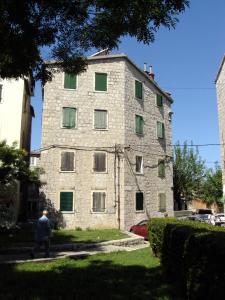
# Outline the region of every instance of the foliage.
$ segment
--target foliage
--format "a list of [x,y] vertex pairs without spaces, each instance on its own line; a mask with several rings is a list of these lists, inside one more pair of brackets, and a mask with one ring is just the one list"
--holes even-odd
[[147,44],[153,42],[155,33],[161,25],[173,29],[178,21],[177,16],[184,11],[189,4],[189,0],[163,0],[159,1],[153,0],[140,0],[120,1],[118,6],[118,1],[98,0],[65,0],[53,1],[24,0],[20,1],[1,1],[0,4],[0,76],[3,78],[8,77],[12,77],[16,78],[22,75],[27,75],[31,70],[34,71],[35,79],[42,79],[43,83],[52,76],[45,68],[43,54],[43,49],[48,52],[48,59],[54,60],[62,62],[62,68],[68,71],[77,73],[85,70],[85,61],[83,58],[85,53],[92,48],[104,49],[107,48],[112,49],[118,47],[120,37],[128,35],[132,37],[136,37],[138,41]]
[[7,187],[12,184],[17,180],[23,182],[31,183],[35,183],[41,186],[41,182],[39,178],[40,174],[43,173],[43,169],[38,168],[34,170],[30,170],[29,166],[28,157],[26,151],[22,149],[18,149],[16,142],[11,146],[7,145],[5,141],[0,141],[0,187],[4,188],[3,186]]
[[[177,221],[166,219],[154,219],[152,223],[149,227],[150,232],[158,233],[158,241],[162,267],[165,276],[168,278],[187,294],[187,299],[193,300],[208,299],[214,299],[215,294],[222,299],[224,294],[224,284],[225,274],[223,264],[221,263],[225,258],[225,230],[224,228],[196,222],[190,221]],[[161,230],[157,229],[161,226]]]
[[184,199],[185,201],[189,201],[196,197],[199,197],[203,179],[204,179],[206,169],[204,161],[200,157],[198,151],[192,148],[188,148],[187,142],[185,142],[183,148],[178,142],[175,147],[174,152],[173,174],[174,188],[174,194],[175,202],[180,203],[181,199]]
[[168,222],[174,222],[178,221],[174,218],[151,218],[148,223],[148,226],[149,240],[152,250],[155,256],[160,257],[161,255],[162,248],[163,244],[163,239],[165,227],[167,226]]
[[223,196],[222,177],[222,172],[220,167],[216,166],[215,170],[211,169],[207,170],[205,176],[205,178],[202,185],[200,198],[204,201],[211,204],[212,203],[216,202],[220,204],[221,203],[223,203]]

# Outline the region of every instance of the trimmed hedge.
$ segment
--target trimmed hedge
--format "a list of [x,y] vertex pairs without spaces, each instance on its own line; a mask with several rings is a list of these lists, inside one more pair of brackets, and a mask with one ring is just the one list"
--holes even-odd
[[[187,295],[187,299],[214,299],[212,296],[218,288],[221,293],[225,293],[225,285],[223,282],[225,278],[225,268],[221,267],[225,258],[225,229],[202,223],[191,221],[182,221],[172,218],[154,218],[149,221],[149,239],[153,252],[156,256],[160,257],[163,271],[167,278],[176,283]],[[213,259],[214,255],[218,258]],[[210,298],[207,297],[210,293]],[[211,270],[209,273],[207,270]]]

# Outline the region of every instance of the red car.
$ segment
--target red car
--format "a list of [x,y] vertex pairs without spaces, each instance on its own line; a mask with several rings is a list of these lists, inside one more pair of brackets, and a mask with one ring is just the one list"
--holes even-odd
[[139,235],[143,237],[147,240],[148,240],[148,230],[147,226],[148,220],[144,220],[135,225],[131,226],[130,231],[131,232],[135,234]]

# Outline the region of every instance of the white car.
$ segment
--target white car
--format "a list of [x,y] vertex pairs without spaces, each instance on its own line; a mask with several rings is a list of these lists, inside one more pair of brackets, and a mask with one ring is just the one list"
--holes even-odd
[[196,215],[196,220],[202,222],[213,225],[217,224],[215,222],[215,216],[211,214],[200,214]]
[[225,214],[223,213],[218,213],[220,214],[216,214],[215,217],[215,221],[216,225],[218,225],[225,224]]

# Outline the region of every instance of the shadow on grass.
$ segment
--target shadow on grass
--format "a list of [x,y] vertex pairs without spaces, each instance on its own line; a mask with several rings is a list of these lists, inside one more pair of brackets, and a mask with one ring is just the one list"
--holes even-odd
[[161,271],[161,267],[148,268],[141,266],[125,266],[116,264],[109,260],[104,261],[100,260],[95,260],[83,266],[81,259],[78,265],[75,261],[67,259],[62,261],[47,270],[43,265],[39,267],[39,264],[32,264],[32,267],[18,268],[18,271],[15,266],[3,266],[0,275],[0,299],[77,299],[81,300],[85,299],[146,299],[181,300],[170,285],[166,284],[162,279]]

